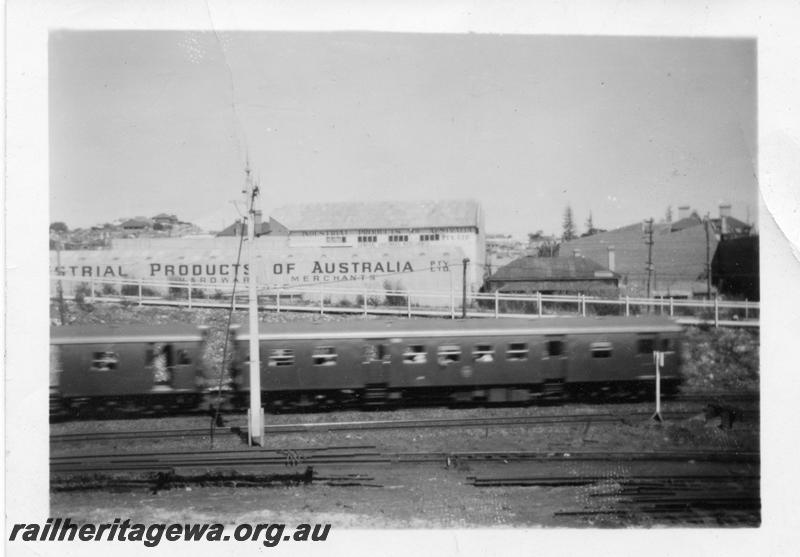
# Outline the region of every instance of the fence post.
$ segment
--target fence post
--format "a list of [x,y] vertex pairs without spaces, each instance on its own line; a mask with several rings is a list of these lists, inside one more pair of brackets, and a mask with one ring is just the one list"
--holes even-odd
[[363,297],[364,312],[364,316],[368,316],[368,304],[367,289],[365,285]]
[[450,305],[451,319],[455,319],[455,307],[454,292],[453,288],[451,288],[450,293]]
[[581,300],[582,312],[582,316],[585,317],[586,315],[586,299],[584,294],[581,294]]
[[495,318],[497,319],[499,316],[499,290],[495,290]]
[[142,301],[143,293],[142,295],[143,287],[143,279],[140,277],[138,280],[138,306],[141,307],[142,305]]
[[280,290],[276,290],[276,313],[278,313],[279,314],[281,310],[280,301]]
[[718,296],[715,295],[714,302],[714,320],[715,328],[719,326],[719,301]]
[[319,291],[320,299],[320,315],[324,314],[324,290],[322,286],[321,286]]
[[669,308],[669,313],[670,317],[673,317],[674,315],[674,300],[671,296],[669,300],[670,301]]
[[411,315],[411,298],[409,293],[407,292],[406,291],[407,303],[407,315],[410,319]]
[[542,317],[543,312],[542,303],[542,295],[540,291],[537,291],[537,305],[538,317]]
[[191,282],[187,282],[187,288],[188,308],[191,309],[192,307],[192,287]]
[[94,298],[95,296],[95,292],[94,277],[91,277],[90,280],[90,294],[91,298]]
[[749,303],[747,299],[745,299],[745,319],[749,319]]
[[629,316],[630,316],[630,302],[629,297],[630,296],[626,295],[625,300],[625,313],[626,317]]

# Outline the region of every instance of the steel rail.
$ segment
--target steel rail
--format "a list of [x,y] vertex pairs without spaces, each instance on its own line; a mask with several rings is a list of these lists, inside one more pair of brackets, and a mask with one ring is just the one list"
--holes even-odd
[[760,457],[758,453],[735,451],[690,451],[680,452],[590,451],[574,452],[492,451],[454,452],[416,452],[382,453],[369,446],[319,448],[315,449],[208,451],[157,453],[107,454],[51,457],[51,473],[69,473],[115,471],[158,471],[188,468],[255,466],[269,466],[290,467],[300,465],[343,464],[347,465],[404,464],[441,463],[448,466],[463,461],[570,461],[641,461],[664,462],[688,461],[701,462],[735,462],[758,463]]
[[[288,434],[337,431],[357,431],[430,428],[489,427],[507,426],[514,427],[524,427],[546,425],[597,423],[613,423],[639,419],[647,420],[652,416],[652,412],[639,412],[624,414],[583,414],[540,416],[467,418],[416,419],[404,420],[377,420],[334,422],[312,422],[289,424],[272,424],[264,426],[265,434]],[[211,435],[208,427],[202,428],[167,430],[109,431],[87,433],[55,434],[50,437],[51,443],[112,440],[164,438],[169,437],[203,437]],[[698,411],[662,412],[664,419],[680,419],[698,414]],[[223,432],[238,434],[246,426],[243,424],[217,430]]]

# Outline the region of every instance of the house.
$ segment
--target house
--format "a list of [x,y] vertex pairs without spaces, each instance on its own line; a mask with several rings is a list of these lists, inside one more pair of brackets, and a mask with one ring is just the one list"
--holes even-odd
[[610,260],[610,253],[614,254],[614,263],[608,266],[619,275],[626,294],[634,296],[644,296],[649,292],[651,296],[692,298],[713,296],[714,286],[709,293],[708,275],[712,259],[720,242],[724,239],[748,236],[752,230],[752,226],[730,216],[730,205],[721,205],[719,218],[702,218],[687,206],[679,207],[678,219],[674,222],[652,223],[652,235],[648,223],[638,223],[617,229],[565,242],[560,247],[560,254],[576,253],[598,262]]
[[538,292],[545,294],[583,294],[613,296],[618,295],[619,276],[607,268],[589,259],[582,257],[545,257],[527,256],[518,259],[502,267],[486,280],[485,291],[493,292],[530,294]]

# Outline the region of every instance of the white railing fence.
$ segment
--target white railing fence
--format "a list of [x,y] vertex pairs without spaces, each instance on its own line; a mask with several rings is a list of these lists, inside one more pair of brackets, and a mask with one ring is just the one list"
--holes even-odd
[[[462,307],[462,291],[454,289],[450,291],[394,290],[372,287],[346,288],[339,284],[322,283],[314,285],[289,287],[258,287],[259,308],[277,311],[310,311],[322,313],[352,313],[459,317],[464,313],[471,317],[545,317],[557,315],[615,315],[630,316],[648,314],[666,315],[688,324],[712,323],[716,325],[759,327],[760,306],[758,302],[724,300],[717,298],[709,300],[627,297],[610,299],[579,295],[509,294],[497,292],[489,293],[466,293],[466,308]],[[218,284],[191,283],[184,281],[151,281],[139,279],[51,276],[51,296],[56,299],[60,288],[66,299],[90,302],[97,301],[128,303],[140,305],[164,305],[192,307],[231,307],[233,287],[231,283]],[[246,309],[248,302],[246,283],[239,283],[233,303],[235,309]]]

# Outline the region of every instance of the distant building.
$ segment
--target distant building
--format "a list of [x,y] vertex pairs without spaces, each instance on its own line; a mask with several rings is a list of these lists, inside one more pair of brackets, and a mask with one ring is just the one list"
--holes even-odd
[[[715,292],[708,293],[708,269],[718,245],[723,238],[745,237],[753,231],[751,226],[730,216],[730,205],[721,205],[719,218],[705,220],[687,206],[678,207],[678,219],[671,223],[653,223],[652,270],[650,274],[650,292],[652,296],[677,297],[687,298],[707,296]],[[621,285],[629,295],[645,295],[648,289],[648,248],[646,228],[642,222],[563,243],[560,247],[561,255],[577,253],[596,262],[609,262],[609,268],[621,276]]]
[[159,225],[166,228],[170,228],[174,226],[179,222],[178,218],[174,215],[169,215],[165,213],[161,213],[152,218],[152,220],[155,225]]
[[[282,227],[276,226],[272,226],[272,223],[262,222],[262,211],[256,211],[255,218],[255,235],[258,237],[270,234],[275,230],[278,233],[282,231],[285,236],[285,229],[281,230]],[[249,233],[246,226],[243,221],[237,219],[235,222],[216,234],[217,237],[224,237],[244,235],[246,237]]]
[[538,292],[544,294],[575,294],[614,295],[618,294],[619,277],[613,272],[592,260],[581,257],[545,257],[527,256],[516,260],[502,267],[487,280],[485,290],[492,292],[532,294]]
[[[294,248],[320,248],[326,253],[332,250],[379,250],[391,257],[415,255],[415,257],[435,248],[437,252],[447,253],[450,247],[462,254],[447,262],[451,266],[461,266],[461,257],[469,258],[468,283],[479,286],[482,280],[486,254],[483,212],[480,204],[472,200],[446,200],[440,201],[348,202],[307,204],[286,206],[274,210],[270,220],[270,228],[288,236],[288,246]],[[336,257],[332,252],[327,257]]]
[[122,229],[126,231],[138,232],[148,230],[152,228],[152,223],[149,219],[139,218],[135,218],[126,221],[122,223]]

